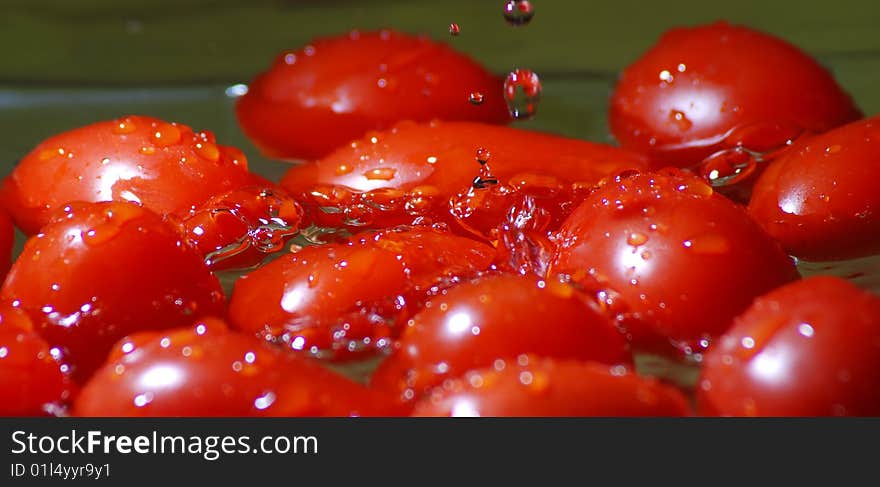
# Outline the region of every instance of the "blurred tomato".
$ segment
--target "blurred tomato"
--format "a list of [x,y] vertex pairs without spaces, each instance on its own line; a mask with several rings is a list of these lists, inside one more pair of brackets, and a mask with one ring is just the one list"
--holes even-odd
[[880,298],[838,278],[828,277],[813,277],[774,290],[759,298],[736,319],[733,326],[706,355],[698,389],[699,409],[704,414],[742,416],[880,416]]
[[880,252],[880,194],[875,187],[880,174],[880,116],[849,124],[810,139],[795,147],[769,166],[755,186],[749,209],[751,215],[792,254],[808,260],[831,260],[865,256]]
[[691,166],[717,151],[739,145],[761,152],[784,146],[786,141],[802,132],[821,132],[859,118],[861,114],[848,94],[843,91],[826,69],[798,48],[776,37],[744,27],[719,22],[691,28],[676,28],[665,33],[655,45],[634,63],[625,69],[613,92],[609,114],[610,129],[622,146],[650,155],[658,165]]
[[[389,30],[375,32],[353,32],[338,37],[319,39],[298,50],[281,53],[268,71],[258,75],[236,106],[238,118],[244,131],[262,151],[271,157],[286,159],[309,159],[323,156],[370,130],[385,129],[402,120],[428,121],[433,119],[481,121],[491,123],[507,123],[510,119],[502,93],[502,80],[467,57],[438,42]],[[471,92],[479,94],[482,101],[478,106],[469,102]]]

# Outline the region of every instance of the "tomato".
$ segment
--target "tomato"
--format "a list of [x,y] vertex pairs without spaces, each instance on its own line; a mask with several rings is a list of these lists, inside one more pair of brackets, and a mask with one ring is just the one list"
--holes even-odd
[[223,314],[224,298],[219,283],[195,252],[181,243],[178,234],[157,215],[145,208],[126,202],[69,204],[60,215],[29,240],[0,290],[0,296],[29,314],[39,335],[53,346],[66,351],[76,379],[81,383],[102,363],[114,342],[126,335],[142,330],[171,328],[188,324],[200,314]]
[[527,416],[531,417],[548,416],[690,416],[687,400],[681,392],[654,379],[641,378],[620,365],[614,366],[592,362],[581,362],[558,360],[522,355],[518,360],[500,360],[490,367],[472,371],[457,379],[449,381],[418,402],[413,412],[413,416]]
[[271,184],[267,185],[243,187],[212,197],[179,222],[179,227],[186,243],[198,250],[212,269],[216,270],[253,267],[263,261],[267,254],[280,250],[287,240],[298,234],[302,212],[298,203],[283,191]]
[[12,254],[14,245],[15,233],[14,227],[11,218],[4,212],[0,210],[0,277],[5,276],[11,265]]
[[698,389],[699,410],[704,414],[742,416],[880,416],[880,298],[838,278],[821,276],[809,278],[777,289],[759,298],[736,319],[732,327],[706,355]]
[[[402,120],[428,121],[433,119],[477,121],[502,124],[510,121],[503,95],[503,81],[469,58],[438,42],[389,30],[375,32],[353,32],[338,37],[319,39],[296,51],[286,51],[278,55],[270,69],[253,80],[246,94],[237,101],[236,112],[242,129],[262,151],[271,157],[286,159],[310,159],[323,156],[370,130],[385,129]],[[483,103],[476,105],[468,102],[471,93],[482,94]]]
[[41,143],[19,162],[13,171],[3,182],[0,199],[19,227],[27,234],[34,234],[49,221],[51,214],[71,201],[131,201],[142,205],[158,213],[183,215],[212,196],[252,182],[245,156],[235,148],[217,145],[213,134],[207,131],[197,133],[187,126],[142,116],[128,116],[116,120],[99,122],[53,136]]
[[121,341],[110,361],[86,384],[74,405],[73,414],[80,416],[129,416],[346,416],[372,414],[391,414],[394,410],[385,406],[377,394],[304,358],[293,355],[253,337],[228,331],[222,320],[206,319],[193,326]]
[[0,416],[39,416],[59,413],[68,399],[72,398],[75,388],[58,349],[54,350],[33,331],[30,319],[21,311],[4,304],[0,309],[0,398]]
[[410,229],[361,234],[342,242],[306,247],[295,253],[283,256],[244,276],[236,282],[230,301],[229,320],[236,329],[284,343],[287,347],[320,357],[346,359],[387,348],[395,330],[432,288],[458,276],[472,274],[487,268],[493,256],[493,248],[479,242],[426,229]]
[[880,205],[880,195],[876,190],[875,182],[880,176],[880,116],[846,125],[805,141],[771,164],[756,183],[749,207],[750,214],[793,255],[810,260],[828,260],[861,257],[880,252],[880,214],[876,213]]
[[744,27],[718,22],[691,28],[676,28],[665,33],[656,45],[623,71],[612,95],[609,116],[611,131],[623,147],[648,154],[660,165],[691,166],[715,152],[740,145],[761,152],[782,146],[802,131],[820,132],[862,117],[859,110],[826,69],[798,48],[776,37]]
[[428,302],[425,309],[413,317],[395,347],[394,353],[383,361],[370,382],[376,387],[401,393],[404,400],[418,397],[446,379],[458,376],[471,369],[489,366],[499,359],[514,359],[521,354],[530,353],[557,358],[593,360],[609,364],[628,363],[631,359],[625,339],[610,320],[569,285],[513,275],[489,277],[455,286]]
[[[512,201],[495,191],[481,192],[475,196],[467,194],[476,177],[494,177],[504,192],[520,190],[542,200],[556,198],[561,193],[565,196],[551,206],[566,210],[564,203],[580,188],[589,188],[603,177],[620,170],[645,167],[644,157],[609,146],[532,131],[467,122],[435,122],[424,124],[405,122],[385,132],[376,132],[337,150],[322,159],[291,168],[282,180],[281,185],[293,195],[303,195],[303,205],[326,210],[313,212],[318,224],[335,227],[354,221],[360,226],[381,227],[410,223],[418,219],[448,221],[451,217],[449,200],[464,191],[454,210],[455,218],[464,225],[485,230],[497,222],[475,224],[471,221],[489,208],[503,214]],[[477,161],[478,157],[484,159],[484,166]]]
[[725,331],[733,317],[747,307],[753,298],[799,277],[792,261],[766,233],[737,205],[714,192],[703,180],[674,169],[653,173],[627,173],[609,180],[592,194],[570,217],[558,233],[558,250],[550,272],[564,274],[592,289],[613,315],[621,317],[637,346],[653,346],[670,339],[676,341],[704,341]]

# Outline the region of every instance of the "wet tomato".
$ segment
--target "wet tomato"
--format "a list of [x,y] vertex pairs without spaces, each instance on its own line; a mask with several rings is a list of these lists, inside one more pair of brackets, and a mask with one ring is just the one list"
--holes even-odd
[[519,359],[506,361],[498,360],[493,366],[469,372],[454,380],[448,381],[416,404],[413,416],[530,416],[611,416],[615,417],[634,416],[690,416],[690,410],[686,399],[681,392],[654,379],[641,378],[621,365],[613,366],[592,362],[563,361],[523,355]]
[[252,182],[245,156],[235,148],[217,145],[213,134],[209,132],[196,132],[184,125],[141,116],[129,116],[114,120],[95,123],[53,136],[41,143],[21,160],[0,188],[0,199],[19,227],[27,234],[35,234],[49,219],[51,214],[72,201],[130,201],[140,204],[158,213],[183,215],[212,196]]
[[204,256],[207,264],[214,270],[251,268],[263,261],[267,255],[282,249],[287,240],[298,234],[302,213],[299,204],[282,190],[270,184],[263,186],[253,186],[241,187],[211,198],[177,223],[186,242]]
[[[385,132],[376,132],[339,149],[322,159],[291,168],[280,183],[293,195],[303,195],[304,206],[325,209],[312,214],[319,224],[335,227],[356,221],[360,226],[381,227],[410,223],[419,218],[461,221],[463,225],[485,230],[498,221],[474,223],[488,208],[503,214],[512,200],[507,194],[516,190],[528,193],[537,198],[554,200],[551,207],[566,211],[565,203],[575,193],[589,188],[603,177],[620,170],[645,167],[644,157],[614,147],[532,131],[467,122],[437,122],[422,124],[404,122]],[[498,186],[499,190],[469,192],[479,177],[483,187]],[[450,215],[450,199],[464,192],[456,202],[454,215]]]
[[629,363],[631,359],[625,338],[600,310],[568,284],[512,275],[503,275],[484,278],[455,286],[426,303],[424,310],[413,316],[391,355],[383,361],[371,380],[374,386],[401,394],[405,400],[417,397],[449,378],[456,377],[469,370],[489,366],[499,359],[514,359],[521,354],[530,353],[557,358],[593,360],[609,364]]
[[777,289],[757,299],[750,308],[736,318],[733,326],[706,355],[698,390],[699,409],[703,414],[742,416],[828,416],[833,415],[880,416],[880,298],[836,277],[813,277]]
[[9,216],[4,212],[0,210],[0,276],[5,276],[10,267],[11,262],[15,236],[15,231],[13,223]]
[[133,337],[120,341],[110,359],[85,386],[74,405],[73,414],[82,416],[340,416],[392,414],[395,409],[367,388],[326,369],[308,359],[293,355],[253,337],[228,331],[224,323],[215,319],[205,319],[191,327]]
[[63,411],[64,405],[72,396],[75,388],[58,349],[53,349],[33,331],[31,321],[24,312],[3,304],[0,308],[0,399],[0,416],[39,416],[59,413]]
[[[427,121],[433,119],[479,121],[493,123],[507,123],[510,119],[502,93],[502,80],[467,57],[438,42],[389,30],[374,32],[352,32],[347,35],[317,40],[299,50],[280,53],[270,69],[257,77],[236,105],[238,119],[245,133],[269,156],[285,159],[309,159],[323,156],[340,146],[360,137],[369,130],[385,129],[402,120]],[[470,93],[480,93],[482,102],[477,105],[469,102]]]
[[809,260],[827,260],[860,257],[880,252],[880,196],[876,189],[876,182],[880,176],[880,116],[846,125],[810,139],[796,146],[770,165],[756,183],[749,207],[750,214],[793,255]]
[[609,115],[610,128],[622,146],[648,154],[660,165],[691,166],[719,150],[740,146],[763,152],[780,147],[803,131],[821,132],[859,118],[861,114],[851,99],[820,64],[796,47],[776,37],[744,27],[719,22],[698,27],[673,29],[662,36],[658,43],[624,71],[613,92]]
[[185,325],[204,313],[223,315],[224,299],[219,283],[195,252],[183,244],[175,230],[154,213],[133,203],[121,202],[71,204],[28,242],[4,282],[0,295],[30,315],[37,333],[51,345],[65,351],[74,369],[74,377],[79,381],[86,379],[104,360],[113,343],[124,336],[141,330],[162,329]]
[[395,330],[431,288],[463,274],[467,275],[487,269],[495,251],[487,245],[468,239],[425,229],[400,229],[356,235],[343,242],[311,246],[281,257],[236,281],[230,301],[229,318],[232,325],[239,330],[284,343],[287,347],[323,358],[344,359],[371,353],[388,346]]
[[612,314],[621,318],[637,346],[656,345],[669,339],[677,341],[701,341],[725,332],[732,318],[748,306],[753,298],[799,277],[794,264],[782,250],[747,214],[744,209],[714,192],[703,180],[674,169],[653,173],[627,173],[609,180],[576,209],[559,232],[557,254],[550,273],[563,273],[594,291]]

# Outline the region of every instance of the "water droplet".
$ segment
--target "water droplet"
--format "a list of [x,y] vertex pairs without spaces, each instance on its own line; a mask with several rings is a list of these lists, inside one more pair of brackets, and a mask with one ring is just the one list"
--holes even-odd
[[659,74],[658,76],[660,80],[666,83],[670,83],[674,80],[674,76],[667,70],[662,70]]
[[698,165],[698,173],[714,187],[722,187],[734,185],[745,180],[754,173],[761,159],[761,154],[739,147],[718,151],[705,159]]
[[169,146],[178,142],[181,140],[181,133],[179,129],[171,124],[163,123],[158,125],[152,135],[152,139],[155,144],[161,147]]
[[648,237],[646,234],[638,232],[633,232],[628,235],[627,239],[627,243],[631,246],[635,247],[640,246],[644,244],[648,241]]
[[722,255],[730,252],[731,248],[730,242],[724,237],[715,233],[707,233],[688,239],[683,242],[683,246],[698,254],[709,255]]
[[504,93],[510,115],[515,119],[522,120],[528,119],[535,115],[537,104],[540,99],[542,88],[540,80],[537,74],[530,70],[526,69],[516,69],[508,74],[504,83]]
[[209,161],[213,162],[217,162],[220,157],[220,153],[219,149],[215,144],[208,142],[200,142],[195,145],[197,155]]
[[482,104],[484,100],[484,96],[481,92],[475,91],[477,92],[471,92],[469,95],[468,100],[471,104],[478,105]]
[[131,119],[127,118],[123,118],[115,121],[113,126],[112,131],[117,134],[128,134],[133,132],[136,130],[136,126]]
[[393,179],[396,173],[396,169],[392,168],[384,167],[379,168],[375,168],[367,171],[363,173],[364,177],[369,180],[382,180],[387,181]]
[[532,19],[534,15],[534,9],[530,1],[526,0],[509,0],[504,4],[503,13],[504,17],[508,24],[515,26],[522,26],[528,24]]
[[841,148],[841,146],[836,144],[826,148],[825,151],[827,153],[832,154],[840,152]]
[[487,164],[491,157],[491,152],[485,148],[481,147],[477,149],[475,157],[476,161],[482,165]]
[[677,126],[680,131],[684,132],[690,129],[694,125],[686,116],[684,112],[677,110],[671,110],[669,114],[669,119]]
[[448,28],[449,34],[453,36],[457,36],[459,35],[461,31],[460,26],[456,23],[450,23]]

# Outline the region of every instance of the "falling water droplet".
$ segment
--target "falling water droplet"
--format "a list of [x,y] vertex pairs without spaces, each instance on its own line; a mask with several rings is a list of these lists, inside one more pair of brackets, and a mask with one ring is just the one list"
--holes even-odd
[[508,107],[509,113],[514,119],[523,120],[531,118],[535,114],[537,105],[540,99],[542,88],[540,80],[537,74],[530,70],[526,69],[516,69],[508,74],[504,83],[504,94]]
[[716,188],[734,185],[746,179],[754,173],[761,159],[761,154],[739,147],[718,151],[705,159],[698,166],[699,173],[711,186]]
[[461,31],[460,26],[456,23],[450,23],[449,26],[448,31],[449,29],[449,34],[453,36],[457,36],[459,35]]
[[510,0],[505,2],[503,10],[504,17],[508,24],[515,26],[522,26],[528,24],[534,16],[534,8],[529,0]]
[[484,100],[484,95],[480,92],[473,92],[469,94],[469,96],[468,100],[471,104],[478,105],[482,104]]

